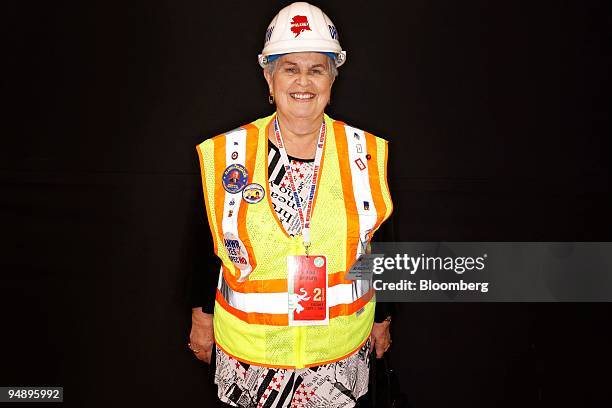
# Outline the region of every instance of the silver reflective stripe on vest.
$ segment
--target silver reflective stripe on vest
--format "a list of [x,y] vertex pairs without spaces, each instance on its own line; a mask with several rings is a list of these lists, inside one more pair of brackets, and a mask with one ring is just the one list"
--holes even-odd
[[[237,164],[245,166],[246,162],[246,144],[247,130],[239,128],[226,134],[225,140],[226,144],[226,155],[224,169],[233,164]],[[238,233],[237,219],[239,210],[242,203],[242,193],[231,194],[224,191],[224,209],[222,221],[222,235],[229,233],[237,237]],[[231,158],[233,154],[236,158]]]
[[[231,248],[239,252],[239,256],[247,261],[234,264],[240,271],[239,281],[243,281],[247,279],[252,270],[251,260],[249,257],[244,244],[238,232],[238,216],[241,205],[244,205],[241,192],[231,194],[224,190],[224,206],[222,222],[222,232],[224,245],[232,245]],[[226,153],[224,169],[233,164],[237,164],[246,167],[246,158],[247,154],[246,149],[247,131],[243,128],[239,128],[225,134]]]
[[362,130],[345,125],[345,130],[347,142],[354,197],[359,217],[360,242],[356,252],[356,259],[366,252],[366,246],[371,237],[370,234],[376,223],[377,219],[377,212],[372,195],[370,184],[367,154],[367,146],[365,133]]
[[[287,292],[268,293],[244,293],[232,290],[223,277],[221,272],[219,282],[219,289],[222,295],[228,304],[234,308],[248,313],[252,312],[274,314],[287,314],[289,301]],[[372,287],[370,280],[356,280],[349,284],[339,284],[328,288],[328,307],[344,304],[351,304],[366,294]]]

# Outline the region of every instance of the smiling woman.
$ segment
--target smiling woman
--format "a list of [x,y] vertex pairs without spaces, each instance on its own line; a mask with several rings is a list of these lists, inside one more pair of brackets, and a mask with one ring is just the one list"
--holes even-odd
[[266,31],[264,49],[258,59],[269,88],[269,102],[277,107],[272,115],[202,142],[198,147],[207,217],[216,255],[222,267],[210,262],[208,274],[220,273],[213,308],[201,297],[193,302],[190,348],[198,359],[214,365],[219,400],[230,406],[248,407],[325,406],[351,407],[360,405],[359,399],[367,393],[371,350],[379,357],[390,347],[389,316],[383,307],[377,307],[371,281],[345,280],[345,275],[392,212],[392,204],[387,182],[387,142],[367,132],[332,119],[325,114],[339,66],[346,61],[346,53],[340,46],[336,27],[321,10],[306,3],[295,3],[280,11]]
[[332,85],[335,78],[331,73],[329,67],[331,63],[329,57],[321,53],[305,52],[301,53],[294,53],[282,56],[274,65],[273,70],[266,69],[264,73],[270,89],[270,95],[274,97],[279,111],[293,116],[294,120],[298,118],[311,118],[317,114],[321,114],[328,103],[330,98]]
[[[331,90],[335,77],[329,65],[334,65],[334,70],[336,75],[335,65],[331,58],[322,53],[314,52],[289,53],[274,61],[272,68],[264,68],[264,74],[268,83],[271,99],[275,101],[277,108],[277,119],[285,136],[285,142],[288,154],[297,157],[310,158],[314,157],[315,140],[322,122],[324,109],[329,103],[331,95]],[[271,141],[273,135],[269,134]]]

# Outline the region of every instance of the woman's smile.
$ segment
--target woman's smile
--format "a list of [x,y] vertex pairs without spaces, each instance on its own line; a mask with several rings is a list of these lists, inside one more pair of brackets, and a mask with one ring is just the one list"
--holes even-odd
[[315,96],[315,94],[310,92],[294,92],[288,94],[294,99],[301,102],[308,102],[312,100]]

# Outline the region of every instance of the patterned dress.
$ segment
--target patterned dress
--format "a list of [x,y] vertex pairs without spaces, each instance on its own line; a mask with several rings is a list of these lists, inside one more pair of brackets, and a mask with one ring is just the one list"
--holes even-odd
[[[267,407],[280,408],[313,408],[318,407],[335,408],[355,406],[356,400],[368,391],[370,340],[348,358],[336,362],[315,367],[300,369],[275,369],[246,364],[238,361],[215,346],[215,382],[218,386],[218,396],[221,401],[232,406],[254,408]],[[289,187],[288,179],[277,148],[269,142],[268,161],[268,186],[275,212],[288,234],[294,236],[300,233],[301,228],[294,200]],[[290,157],[292,170],[301,203],[305,202],[312,175],[313,160],[303,160]]]

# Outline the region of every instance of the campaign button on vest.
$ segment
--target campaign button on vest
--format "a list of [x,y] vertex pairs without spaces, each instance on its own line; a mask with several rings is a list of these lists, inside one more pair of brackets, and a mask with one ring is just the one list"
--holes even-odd
[[251,183],[245,187],[242,193],[243,198],[246,202],[250,204],[254,204],[260,202],[263,198],[265,194],[264,188],[259,184],[255,183]]
[[222,183],[225,190],[230,193],[237,193],[243,190],[246,185],[248,178],[248,171],[243,165],[239,164],[232,164],[225,169],[223,173],[222,179]]
[[228,232],[224,234],[224,245],[227,251],[230,260],[238,269],[242,270],[246,270],[250,266],[248,253],[242,241],[235,235],[232,233]]

